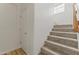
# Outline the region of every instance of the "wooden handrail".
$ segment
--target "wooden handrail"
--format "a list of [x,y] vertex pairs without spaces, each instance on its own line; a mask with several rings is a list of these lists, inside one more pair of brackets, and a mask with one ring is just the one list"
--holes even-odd
[[74,31],[77,32],[79,31],[78,28],[78,24],[77,15],[77,11],[75,7],[76,4],[74,2],[73,7],[73,23]]

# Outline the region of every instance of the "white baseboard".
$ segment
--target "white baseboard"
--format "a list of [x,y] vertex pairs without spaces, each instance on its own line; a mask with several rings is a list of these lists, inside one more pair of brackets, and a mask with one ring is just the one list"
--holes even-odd
[[15,50],[22,47],[16,47],[18,48],[13,48],[9,50],[2,52],[0,52],[0,55],[2,55],[11,51]]

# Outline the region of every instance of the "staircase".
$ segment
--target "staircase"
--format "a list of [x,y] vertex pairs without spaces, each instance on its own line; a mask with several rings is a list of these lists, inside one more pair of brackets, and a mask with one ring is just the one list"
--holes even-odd
[[55,25],[51,32],[50,31],[50,35],[49,35],[47,40],[46,40],[44,45],[41,49],[40,55],[79,55],[78,43],[77,38],[77,33],[75,32],[73,32],[73,28],[72,25]]

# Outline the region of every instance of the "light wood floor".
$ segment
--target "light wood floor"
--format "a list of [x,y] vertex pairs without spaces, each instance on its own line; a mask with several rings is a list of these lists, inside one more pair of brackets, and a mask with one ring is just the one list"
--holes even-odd
[[3,54],[5,55],[26,55],[26,54],[22,48],[18,48],[20,49],[17,49],[8,53]]

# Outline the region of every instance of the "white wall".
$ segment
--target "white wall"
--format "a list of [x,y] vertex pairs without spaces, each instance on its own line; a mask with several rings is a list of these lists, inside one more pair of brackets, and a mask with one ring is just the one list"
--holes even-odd
[[50,8],[54,8],[56,6],[61,4],[50,4],[52,3],[48,4],[43,4],[45,3],[41,4],[35,4],[35,11],[34,9],[35,14],[34,17],[35,15],[34,24],[34,52],[32,53],[37,54],[38,54],[40,50],[40,49],[44,44],[45,39],[46,40],[49,33],[52,29],[55,24],[57,25],[68,24],[72,24],[72,5],[70,4],[65,4],[65,11],[62,13],[54,15],[51,14],[50,9]]
[[[71,3],[66,3],[65,6],[64,10],[65,8],[64,12],[54,15],[53,16],[53,20],[55,20],[55,22],[54,23],[59,25],[66,24],[72,24],[73,22],[73,13],[72,4]],[[54,4],[54,7],[58,6],[60,4]]]
[[38,52],[40,49],[40,47],[42,47],[43,43],[44,45],[44,42],[47,38],[48,33],[50,32],[53,27],[54,23],[53,22],[53,18],[51,18],[50,11],[49,10],[51,5],[52,5],[53,8],[53,4],[39,4],[35,4],[35,11],[34,9],[35,13],[35,17],[34,30],[34,54],[38,54]]
[[17,48],[20,47],[19,40],[20,42],[19,37],[19,32],[18,25],[17,14],[17,10],[16,5],[12,4],[0,4],[0,53],[8,52],[9,51]]
[[77,17],[78,19],[77,20],[79,21],[79,3],[77,3]]

